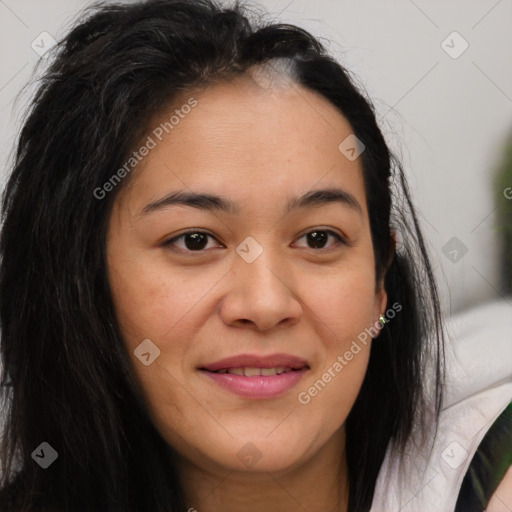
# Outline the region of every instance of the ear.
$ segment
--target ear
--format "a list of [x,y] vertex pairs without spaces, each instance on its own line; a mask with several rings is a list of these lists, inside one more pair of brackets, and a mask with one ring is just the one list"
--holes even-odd
[[394,258],[396,249],[397,241],[397,232],[391,229],[390,247],[385,269],[384,271],[384,275],[377,284],[375,298],[375,306],[374,317],[378,320],[380,316],[384,314],[386,310],[387,300],[387,295],[386,291],[384,287],[384,279],[387,272]]
[[397,244],[398,244],[398,234],[395,230],[391,229],[390,232],[391,236],[390,239],[390,243],[389,252],[386,264],[385,272],[383,273],[387,273],[387,272],[392,263],[395,256]]
[[378,322],[380,316],[385,314],[387,302],[387,292],[382,284],[375,294],[374,309],[374,316],[375,322]]

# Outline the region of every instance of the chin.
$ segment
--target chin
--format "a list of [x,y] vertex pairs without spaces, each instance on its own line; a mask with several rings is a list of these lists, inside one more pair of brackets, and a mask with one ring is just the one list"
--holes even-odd
[[[266,438],[261,436],[261,438],[246,436],[242,439],[239,438],[225,446],[223,450],[214,454],[213,460],[220,464],[230,471],[253,472],[280,472],[293,469],[303,463],[307,458],[304,442],[291,442],[289,435],[285,440],[281,436],[277,436],[272,440],[272,435]],[[222,448],[221,444],[218,448]]]

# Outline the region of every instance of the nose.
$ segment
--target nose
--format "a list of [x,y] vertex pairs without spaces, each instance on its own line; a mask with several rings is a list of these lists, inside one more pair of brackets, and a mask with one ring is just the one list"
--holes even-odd
[[290,326],[298,322],[303,311],[301,301],[297,298],[296,278],[287,266],[281,251],[264,248],[259,257],[250,264],[237,254],[234,263],[229,280],[229,290],[224,297],[220,309],[220,314],[224,323],[229,326],[242,327],[250,327],[258,331],[267,331],[277,327]]

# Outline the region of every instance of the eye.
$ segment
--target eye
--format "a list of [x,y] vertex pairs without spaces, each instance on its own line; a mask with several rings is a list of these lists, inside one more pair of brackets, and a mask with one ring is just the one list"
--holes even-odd
[[[207,246],[208,238],[214,239],[214,237],[205,232],[197,231],[188,231],[167,241],[162,244],[164,247],[171,246],[177,246],[181,251],[190,252],[199,252],[203,250]],[[182,242],[181,244],[177,244],[178,241]]]
[[[205,232],[199,231],[188,231],[169,240],[163,243],[162,246],[176,248],[180,251],[185,252],[200,252],[206,249],[208,242],[208,238],[215,240],[213,236]],[[308,244],[312,245],[305,248],[330,250],[333,246],[325,247],[330,237],[336,240],[334,246],[345,243],[341,236],[331,230],[325,229],[315,229],[301,236],[298,240],[305,238]]]
[[312,245],[308,248],[317,249],[321,249],[330,250],[334,246],[325,247],[329,238],[332,237],[336,239],[336,243],[333,245],[335,246],[339,244],[345,244],[345,243],[341,236],[331,230],[323,229],[316,229],[305,234],[298,239],[306,238],[306,242]]

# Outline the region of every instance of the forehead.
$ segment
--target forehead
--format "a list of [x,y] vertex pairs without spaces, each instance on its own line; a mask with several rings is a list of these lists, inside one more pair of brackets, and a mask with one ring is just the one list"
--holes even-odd
[[[340,143],[353,134],[351,126],[344,116],[325,98],[289,80],[274,87],[262,87],[249,77],[245,76],[232,81],[205,88],[188,91],[173,99],[172,104],[162,109],[151,121],[146,136],[154,140],[154,146],[135,170],[130,178],[131,184],[122,193],[131,204],[130,210],[142,208],[145,203],[176,189],[227,196],[248,209],[270,208],[274,202],[301,195],[313,188],[342,187],[357,198],[365,211],[366,207],[361,159],[350,160],[339,149]],[[193,108],[184,107],[193,104]]]

